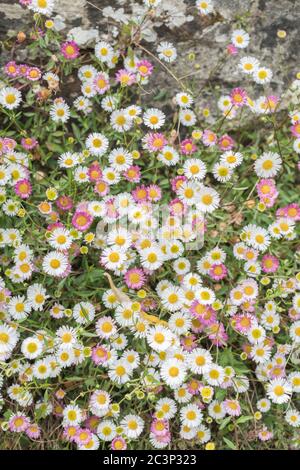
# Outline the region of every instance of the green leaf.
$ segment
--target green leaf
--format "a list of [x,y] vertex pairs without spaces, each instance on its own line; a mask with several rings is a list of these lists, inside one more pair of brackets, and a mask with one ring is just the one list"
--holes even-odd
[[219,428],[219,430],[220,430],[224,429],[231,420],[231,416],[228,417],[222,420],[221,424]]
[[223,441],[226,443],[229,448],[233,450],[237,450],[236,446],[235,445],[232,441],[227,438],[223,437]]
[[239,424],[240,424],[244,423],[253,419],[253,416],[249,416],[251,415],[247,416],[242,416],[237,419],[236,423]]

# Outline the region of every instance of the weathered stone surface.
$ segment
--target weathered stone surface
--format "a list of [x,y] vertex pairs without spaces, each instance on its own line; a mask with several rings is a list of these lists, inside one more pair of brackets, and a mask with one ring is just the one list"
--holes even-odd
[[[194,0],[163,0],[158,9],[162,16],[146,22],[143,28],[146,47],[151,51],[160,40],[172,41],[178,50],[178,60],[170,68],[180,77],[193,73],[191,77],[194,91],[201,90],[210,77],[212,86],[209,93],[204,90],[199,97],[199,103],[203,105],[212,93],[217,97],[245,79],[240,76],[237,68],[238,58],[232,58],[217,69],[221,57],[226,55],[226,47],[230,41],[231,31],[237,27],[244,27],[251,34],[251,41],[244,55],[254,55],[267,66],[271,67],[274,73],[273,81],[265,91],[280,93],[286,84],[294,78],[300,62],[299,34],[300,12],[300,0],[215,0],[215,13],[203,18],[197,13]],[[56,0],[56,22],[61,30],[66,25],[66,31],[71,30],[82,46],[90,46],[99,36],[108,39],[117,34],[117,25],[142,16],[146,10],[142,0],[85,0]],[[21,7],[17,0],[0,0],[0,38],[4,38],[6,33],[24,29],[30,20],[30,13]],[[171,90],[178,86],[171,77],[160,71],[157,76],[155,86],[158,90],[171,84]],[[253,97],[264,93],[262,87],[252,86]],[[286,39],[278,39],[277,32],[280,28],[287,32]],[[195,53],[195,61],[190,61],[187,57],[190,52]]]

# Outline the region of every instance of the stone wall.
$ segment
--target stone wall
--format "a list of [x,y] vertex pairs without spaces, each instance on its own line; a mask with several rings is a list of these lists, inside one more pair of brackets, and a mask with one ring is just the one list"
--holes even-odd
[[[215,92],[216,96],[242,81],[236,66],[238,59],[233,59],[217,70],[213,71],[220,57],[224,52],[230,39],[230,34],[233,28],[239,26],[245,27],[251,36],[251,42],[246,51],[247,55],[254,55],[274,71],[274,79],[268,88],[279,94],[287,83],[295,78],[296,72],[300,70],[299,26],[300,22],[300,0],[214,0],[216,13],[203,18],[196,12],[194,0],[162,0],[160,10],[163,16],[162,20],[155,19],[147,24],[145,30],[146,46],[151,50],[160,39],[169,40],[177,46],[179,58],[172,68],[177,76],[183,76],[192,72],[193,86],[201,90],[210,76],[212,87],[211,92]],[[74,37],[84,47],[91,44],[99,37],[107,38],[116,32],[115,23],[127,23],[129,18],[135,18],[144,12],[143,0],[61,0],[56,0],[55,21],[57,28],[70,30]],[[0,0],[0,37],[2,41],[6,34],[25,29],[31,14],[19,5],[18,0]],[[161,89],[161,84],[176,86],[171,77],[159,72],[156,82],[157,90]],[[277,30],[285,30],[287,34],[286,39],[278,39]],[[187,57],[190,52],[195,53],[195,60],[191,62]],[[205,92],[198,98],[205,102],[206,96]],[[262,87],[252,92],[262,94]]]

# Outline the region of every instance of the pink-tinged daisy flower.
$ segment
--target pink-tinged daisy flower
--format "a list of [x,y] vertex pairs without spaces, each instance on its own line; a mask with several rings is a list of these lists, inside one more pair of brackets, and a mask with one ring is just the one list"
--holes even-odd
[[131,165],[127,170],[123,172],[123,177],[128,181],[132,182],[137,183],[140,181],[141,177],[141,171],[139,166],[137,165]]
[[21,144],[24,149],[29,150],[33,149],[34,148],[38,145],[38,141],[36,139],[28,137],[25,137],[21,139]]
[[41,78],[42,74],[41,70],[37,67],[28,67],[26,74],[26,78],[27,78],[31,81],[37,81]]
[[296,136],[294,137],[299,138],[300,136],[300,121],[296,121],[298,122],[295,122],[291,128],[290,127],[293,136]]
[[111,447],[112,450],[125,450],[127,449],[127,445],[125,439],[120,436],[117,436],[112,440]]
[[92,433],[97,434],[97,428],[99,424],[100,420],[100,418],[94,415],[90,416],[84,421],[84,426],[88,428]]
[[16,413],[18,414],[15,414],[9,419],[8,424],[9,430],[12,432],[22,432],[26,431],[26,430],[30,424],[30,420],[29,419],[26,415],[20,413]]
[[122,69],[118,70],[115,76],[117,82],[121,84],[120,85],[124,87],[126,86],[130,86],[135,83],[136,79],[136,76],[131,72],[125,69]]
[[231,44],[230,43],[227,47],[227,50],[228,54],[233,55],[237,55],[238,53],[238,49],[235,45]]
[[24,77],[26,77],[28,68],[30,68],[25,64],[20,64],[19,67],[19,74]]
[[96,162],[91,165],[88,170],[88,174],[90,181],[95,182],[100,181],[102,177],[103,174],[99,164]]
[[190,308],[190,313],[200,321],[202,325],[207,326],[214,323],[216,320],[216,311],[210,307],[211,306],[201,304],[198,300],[194,300]]
[[151,75],[154,67],[153,66],[148,60],[141,60],[143,61],[139,61],[136,65],[138,72],[141,76],[146,77]]
[[125,274],[124,279],[127,286],[132,289],[139,289],[144,285],[146,278],[144,272],[141,268],[130,268]]
[[182,154],[187,155],[193,154],[193,153],[197,151],[197,148],[192,139],[188,138],[183,140],[180,145],[180,150]]
[[178,191],[181,187],[183,183],[187,181],[187,177],[183,175],[181,176],[177,176],[171,180],[171,185],[172,189],[174,192],[178,192]]
[[184,203],[183,201],[182,201],[178,198],[171,200],[169,204],[170,214],[174,216],[180,216],[186,213],[187,211],[187,207]]
[[204,145],[209,147],[214,146],[217,142],[217,136],[215,133],[208,129],[205,129],[202,136],[202,141]]
[[214,346],[223,347],[227,344],[228,336],[225,330],[224,324],[219,322],[215,322],[215,323],[209,325],[208,328],[208,336]]
[[203,385],[201,382],[195,379],[193,379],[187,383],[187,388],[188,392],[192,395],[197,395],[199,394],[201,389]]
[[[157,309],[157,305],[158,305],[156,301],[155,300],[148,297],[149,298],[144,299],[141,303],[141,310],[148,312]],[[147,274],[146,272],[145,274]]]
[[273,432],[269,431],[265,426],[261,431],[258,432],[258,438],[262,441],[267,441],[272,439],[273,437]]
[[270,179],[261,179],[257,184],[256,186],[258,194],[260,201],[264,203],[267,207],[272,207],[274,204],[278,195],[278,192],[276,188],[275,181],[276,180]]
[[100,179],[100,180],[96,182],[94,189],[94,191],[98,194],[103,197],[103,196],[107,195],[110,191],[109,185],[105,181]]
[[15,140],[7,137],[6,137],[1,140],[2,141],[3,149],[2,149],[4,153],[14,150],[15,146],[16,148],[17,142]]
[[62,437],[66,440],[70,442],[74,442],[78,431],[80,428],[79,426],[75,425],[70,425],[65,427],[63,432]]
[[32,439],[36,439],[40,438],[41,434],[41,430],[37,424],[33,423],[34,424],[29,424],[29,425],[26,430],[26,433],[28,437]]
[[84,231],[88,229],[91,225],[93,221],[93,219],[92,215],[85,211],[76,211],[73,216],[72,219],[72,224],[76,229],[80,231]]
[[145,202],[147,199],[148,194],[147,192],[147,188],[143,185],[135,188],[131,193],[136,203],[137,202]]
[[76,59],[79,55],[79,47],[75,41],[67,41],[61,45],[61,52],[66,59],[71,60]]
[[230,97],[232,105],[239,107],[240,107],[244,106],[247,102],[247,93],[244,89],[240,88],[234,88],[231,92]]
[[31,183],[26,179],[22,179],[18,181],[14,187],[14,189],[17,195],[23,199],[26,199],[31,195],[32,189]]
[[288,312],[289,318],[293,319],[292,320],[292,321],[296,321],[300,319],[300,311],[298,314],[294,308],[290,308]]
[[277,96],[271,95],[266,97],[265,106],[267,111],[272,112],[274,112],[275,111],[277,107],[279,102],[279,98]]
[[251,328],[255,322],[255,318],[254,316],[247,313],[242,313],[244,314],[238,314],[233,316],[232,321],[233,327],[239,332],[243,334],[246,334]]
[[6,305],[8,303],[10,296],[11,298],[11,293],[8,289],[4,288],[1,288],[0,291],[0,309],[3,309]]
[[221,280],[227,276],[227,269],[225,265],[223,264],[216,264],[212,265],[209,271],[209,277],[210,275],[212,279],[217,280]]
[[99,72],[95,77],[93,81],[94,88],[97,93],[101,95],[105,93],[110,87],[109,80],[109,76],[104,72]]
[[145,149],[149,150],[154,152],[162,150],[167,144],[168,142],[164,134],[160,133],[148,133],[143,137],[143,142]]
[[147,197],[150,202],[156,202],[160,200],[162,196],[162,192],[160,187],[158,185],[152,184],[147,187]]
[[[299,221],[300,219],[300,206],[296,203],[292,203],[283,208],[283,216],[291,219],[295,221]],[[276,216],[278,215],[276,211]]]
[[4,70],[6,74],[10,77],[15,77],[19,75],[19,68],[15,61],[10,61],[4,66]]
[[241,408],[239,403],[238,400],[232,399],[226,399],[223,403],[226,411],[229,416],[239,416],[241,413]]
[[119,214],[119,213],[116,206],[116,202],[115,198],[110,198],[109,200],[105,201],[106,214],[109,218],[114,219],[118,218]]
[[192,334],[189,335],[185,336],[184,336],[180,338],[180,343],[183,349],[186,351],[190,352],[197,347],[197,339],[196,335]]
[[59,209],[63,211],[68,211],[72,209],[73,207],[73,203],[72,199],[68,196],[62,195],[61,197],[60,195],[56,201],[56,204]]
[[279,260],[275,256],[268,254],[267,254],[263,256],[261,264],[262,266],[262,270],[266,273],[272,273],[276,272],[279,266]]
[[102,364],[106,362],[108,358],[108,352],[105,348],[105,347],[98,344],[94,347],[92,349],[92,361],[97,365]]
[[157,436],[163,436],[169,433],[169,423],[167,420],[163,419],[154,419],[151,423],[150,427],[150,431]]
[[31,5],[32,1],[33,0],[19,0],[19,3],[22,5],[27,6]]
[[84,445],[88,443],[92,437],[92,433],[89,429],[85,428],[79,428],[76,433],[75,437],[74,438],[74,443],[75,441],[77,445]]
[[285,366],[286,365],[279,366],[281,365],[274,365],[268,372],[268,378],[274,380],[272,379],[284,378],[286,377]]
[[235,141],[228,135],[226,134],[222,136],[221,137],[218,141],[218,144],[219,148],[223,151],[230,150],[234,147],[235,143]]

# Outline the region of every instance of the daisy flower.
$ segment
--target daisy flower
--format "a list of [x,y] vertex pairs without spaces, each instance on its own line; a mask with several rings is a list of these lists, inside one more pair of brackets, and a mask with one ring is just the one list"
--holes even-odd
[[76,59],[79,55],[79,48],[75,41],[67,41],[61,45],[61,49],[60,50],[65,59],[71,60]]
[[175,389],[179,387],[184,381],[186,377],[186,369],[183,363],[177,359],[174,358],[164,361],[161,367],[160,373],[163,380],[169,387]]
[[87,138],[85,142],[85,144],[88,149],[92,155],[97,156],[101,156],[106,153],[107,149],[108,149],[109,143],[108,139],[102,134],[98,133],[91,133]]
[[40,13],[46,16],[51,16],[53,12],[54,6],[54,0],[31,0],[29,7],[32,10],[37,13]]
[[144,420],[137,415],[129,414],[125,416],[124,416],[120,423],[120,425],[123,429],[123,433],[130,439],[137,439],[140,435],[142,433],[144,426]]
[[215,189],[209,187],[205,187],[204,184],[199,190],[196,197],[196,203],[197,207],[201,212],[206,213],[210,213],[214,211],[219,205],[220,200],[220,196]]
[[113,48],[106,42],[102,41],[95,44],[95,54],[96,58],[102,62],[106,63],[107,62],[113,57]]
[[5,87],[0,90],[0,104],[5,108],[9,110],[11,110],[17,108],[22,100],[22,96],[20,91],[13,87]]
[[245,74],[250,75],[259,67],[259,61],[254,57],[250,56],[246,56],[242,58],[241,59],[239,63],[239,67]]
[[175,47],[174,47],[172,43],[166,42],[162,42],[158,45],[157,49],[158,55],[160,59],[165,61],[166,62],[171,63],[175,61],[177,56],[177,52]]
[[286,380],[282,378],[278,378],[271,381],[267,384],[267,395],[273,403],[280,404],[287,403],[290,399],[292,392],[292,388],[289,382]]
[[72,425],[76,425],[80,424],[83,419],[83,415],[81,410],[78,405],[68,405],[64,408],[63,413],[63,422],[64,426]]
[[158,129],[163,126],[163,125],[165,121],[165,117],[164,113],[160,110],[155,108],[150,108],[144,113],[143,118],[144,124],[148,127],[152,129]]
[[201,15],[207,15],[212,12],[213,12],[214,8],[214,6],[212,0],[197,0],[196,2],[196,6],[198,9]]
[[184,426],[189,426],[190,428],[194,428],[200,425],[200,424],[202,420],[202,413],[198,406],[194,404],[189,404],[185,406],[180,410],[180,417],[181,421]]
[[181,109],[179,113],[179,120],[181,124],[188,127],[193,126],[196,122],[196,116],[194,112],[193,111],[186,108],[187,109]]
[[132,369],[127,362],[123,359],[119,359],[114,362],[113,363],[110,367],[108,373],[109,378],[114,382],[118,384],[123,384],[129,381],[130,378],[132,374]]
[[50,116],[54,122],[59,122],[66,123],[68,120],[70,116],[70,108],[62,98],[56,98],[50,108]]
[[172,344],[173,340],[173,335],[171,331],[162,326],[157,326],[155,327],[150,329],[147,334],[147,340],[151,348],[158,352],[162,351],[166,351]]
[[128,131],[132,126],[132,118],[129,117],[127,112],[125,111],[127,110],[116,110],[111,113],[110,120],[110,122],[114,130],[121,132]]
[[261,66],[255,68],[252,75],[255,82],[259,84],[264,84],[269,83],[272,79],[272,75],[273,77],[272,71],[268,68]]
[[1,325],[0,326],[0,354],[11,352],[13,350],[17,343],[19,338],[19,334],[15,329],[10,326],[3,324]]
[[52,251],[45,256],[42,263],[42,266],[45,273],[51,275],[49,276],[61,277],[65,273],[69,266],[69,262],[67,257],[62,253],[58,251]]
[[257,175],[262,178],[271,178],[275,176],[281,168],[282,164],[281,157],[277,153],[269,152],[265,152],[262,156],[258,158],[255,162],[254,168]]
[[241,29],[236,29],[238,30],[234,30],[231,37],[231,41],[234,46],[242,49],[247,47],[249,43],[250,39],[249,34],[245,31]]

